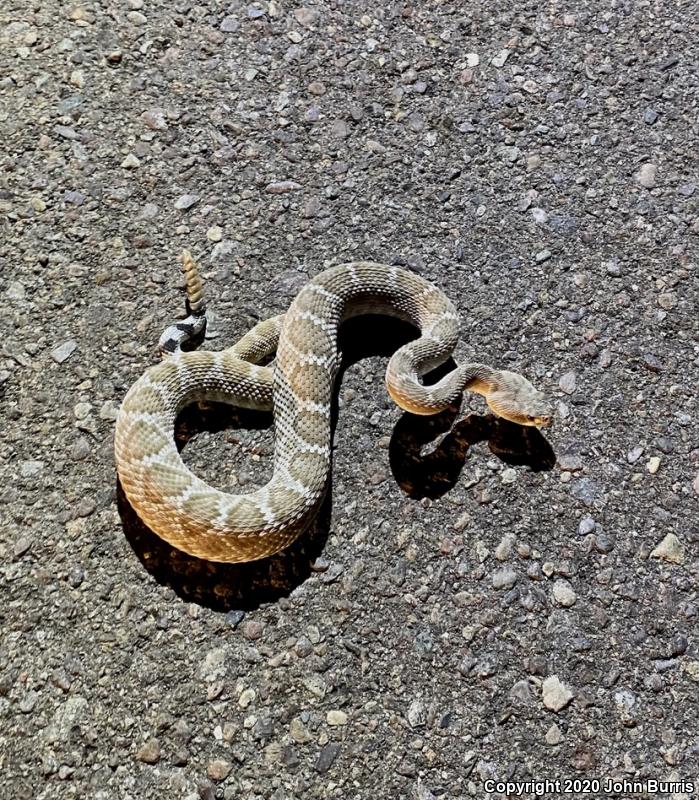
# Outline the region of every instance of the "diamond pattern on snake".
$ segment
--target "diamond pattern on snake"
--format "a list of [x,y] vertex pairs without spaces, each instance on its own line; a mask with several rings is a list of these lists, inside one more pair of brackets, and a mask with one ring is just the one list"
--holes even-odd
[[[188,318],[167,328],[160,340],[162,361],[149,369],[132,385],[121,405],[116,423],[115,452],[118,475],[128,500],[143,522],[162,539],[190,555],[218,562],[247,562],[267,557],[287,547],[310,525],[322,502],[331,466],[331,406],[335,380],[341,363],[336,339],[340,324],[348,318],[365,313],[385,313],[413,323],[421,335],[398,349],[390,359],[386,374],[386,387],[393,401],[412,414],[436,414],[460,399],[464,390],[482,394],[493,413],[522,426],[545,426],[551,421],[551,409],[544,395],[520,374],[478,363],[461,364],[433,385],[424,385],[420,377],[449,359],[458,341],[459,317],[453,304],[440,289],[420,276],[397,267],[362,261],[335,266],[315,276],[298,294],[285,314],[262,321],[232,346],[220,351],[184,351],[181,346],[205,329],[206,321],[202,284],[195,261],[186,251],[182,259],[187,283]],[[177,415],[187,404],[202,400],[224,401],[245,408],[273,410],[275,441],[272,477],[266,485],[248,494],[231,494],[212,487],[188,469],[175,446],[174,428]]]

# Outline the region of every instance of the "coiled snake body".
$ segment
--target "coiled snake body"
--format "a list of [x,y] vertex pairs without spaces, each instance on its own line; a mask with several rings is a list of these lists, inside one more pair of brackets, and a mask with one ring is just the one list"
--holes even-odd
[[[298,294],[286,314],[261,322],[232,347],[221,351],[181,351],[178,344],[204,323],[201,289],[193,262],[184,260],[189,272],[191,318],[164,333],[160,346],[173,354],[149,369],[129,390],[118,413],[115,438],[116,465],[122,486],[135,511],[154,532],[174,546],[194,556],[221,562],[251,561],[271,555],[289,545],[310,523],[321,503],[331,464],[331,405],[335,378],[341,361],[336,342],[339,324],[350,316],[366,313],[387,313],[412,322],[422,335],[400,348],[389,361],[385,385],[396,404],[414,414],[435,414],[459,399],[465,389],[483,394],[494,413],[523,425],[547,425],[550,412],[544,397],[521,375],[480,364],[466,364],[455,369],[434,385],[424,386],[419,377],[449,359],[458,339],[458,317],[452,303],[437,287],[419,276],[396,267],[360,261],[331,268],[312,279]],[[203,399],[224,401],[243,407],[274,411],[275,437],[273,476],[265,486],[249,494],[235,495],[218,490],[194,475],[184,464],[173,440],[174,424],[179,411],[190,402]],[[257,364],[276,353],[276,358],[269,367]]]

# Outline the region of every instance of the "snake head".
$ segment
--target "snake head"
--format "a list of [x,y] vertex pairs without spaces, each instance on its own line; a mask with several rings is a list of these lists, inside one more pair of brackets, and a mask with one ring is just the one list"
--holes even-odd
[[514,423],[525,426],[546,427],[552,422],[552,408],[543,393],[539,391],[525,378],[519,374],[503,370],[499,372],[493,388],[486,396],[487,403],[495,414]]

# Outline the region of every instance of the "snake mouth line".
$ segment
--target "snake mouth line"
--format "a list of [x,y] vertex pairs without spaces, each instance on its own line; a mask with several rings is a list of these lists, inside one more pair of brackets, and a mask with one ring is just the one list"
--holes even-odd
[[528,413],[516,404],[508,402],[503,402],[499,397],[495,397],[491,394],[486,394],[486,401],[491,411],[496,415],[516,424],[527,427],[535,427],[539,428],[548,427],[552,422],[554,416],[550,413],[539,413],[541,414]]

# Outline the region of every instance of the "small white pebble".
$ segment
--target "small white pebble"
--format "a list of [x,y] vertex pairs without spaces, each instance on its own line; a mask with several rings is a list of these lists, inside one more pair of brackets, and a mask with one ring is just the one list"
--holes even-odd
[[99,412],[99,417],[105,421],[114,422],[118,415],[118,405],[112,400],[107,400],[102,405]]
[[636,179],[641,186],[648,189],[654,188],[656,184],[657,172],[657,166],[651,163],[644,163],[636,174]]
[[658,472],[661,462],[661,458],[657,456],[654,456],[648,459],[647,465],[647,469],[650,474],[655,474]]
[[555,712],[562,710],[573,699],[573,694],[569,688],[559,680],[557,676],[553,675],[546,678],[542,685],[542,693],[544,705],[549,709]]
[[546,743],[552,746],[560,744],[564,739],[563,733],[557,724],[553,723],[547,732],[545,736]]
[[558,604],[564,607],[570,607],[575,604],[577,597],[569,582],[563,579],[559,579],[554,582],[553,587],[553,597]]
[[52,349],[50,356],[56,363],[61,364],[67,360],[75,350],[77,346],[76,340],[69,340]]
[[250,688],[245,688],[241,693],[238,700],[238,703],[241,708],[247,708],[251,704],[254,699],[256,694],[254,689]]
[[514,541],[514,537],[510,534],[506,534],[501,540],[494,552],[495,558],[500,561],[505,561],[510,555]]
[[504,484],[511,484],[517,481],[517,473],[513,468],[508,468],[503,471],[501,475],[501,479]]
[[577,376],[575,371],[570,371],[561,376],[559,382],[559,386],[562,391],[567,394],[572,394],[575,392],[577,384]]
[[518,581],[518,574],[513,570],[509,568],[503,568],[493,573],[492,578],[492,586],[496,589],[500,589],[511,588]]
[[85,419],[90,413],[92,408],[91,404],[84,402],[80,402],[75,405],[73,409],[76,419],[81,420]]
[[20,473],[22,477],[36,477],[44,470],[45,462],[41,461],[28,460],[21,463],[20,468]]
[[122,160],[121,165],[122,168],[131,169],[137,169],[140,165],[140,161],[134,154],[130,153]]
[[491,62],[494,66],[499,68],[503,66],[507,60],[511,52],[507,49],[502,49],[496,56],[492,58]]
[[147,18],[139,11],[132,11],[127,14],[127,18],[130,23],[137,26],[141,26],[146,24]]

